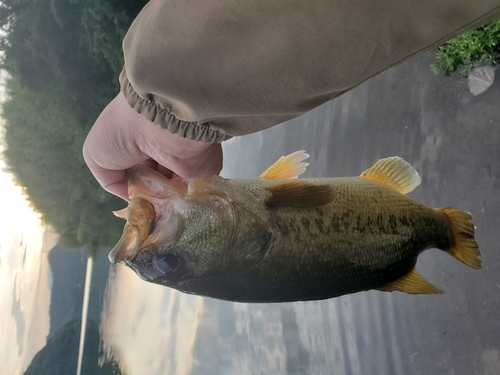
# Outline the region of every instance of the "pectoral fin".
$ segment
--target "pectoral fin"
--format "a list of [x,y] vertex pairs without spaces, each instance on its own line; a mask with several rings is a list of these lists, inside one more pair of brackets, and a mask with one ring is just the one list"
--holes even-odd
[[372,167],[364,171],[359,177],[384,184],[397,191],[403,194],[406,194],[410,192],[419,185],[421,180],[416,170],[408,163],[400,157],[395,156],[387,158],[381,159],[375,163]]
[[411,294],[443,294],[443,292],[428,281],[414,268],[410,272],[401,278],[386,285],[380,288],[377,288],[377,290],[390,292],[395,291],[405,292]]
[[266,188],[273,195],[266,201],[266,205],[272,207],[285,207],[308,208],[321,206],[332,202],[335,197],[335,193],[333,189],[330,185],[316,185],[299,181],[293,181]]
[[275,163],[259,176],[260,178],[267,179],[295,179],[304,172],[309,164],[301,162],[310,156],[304,152],[306,151],[297,151],[289,155],[280,157]]

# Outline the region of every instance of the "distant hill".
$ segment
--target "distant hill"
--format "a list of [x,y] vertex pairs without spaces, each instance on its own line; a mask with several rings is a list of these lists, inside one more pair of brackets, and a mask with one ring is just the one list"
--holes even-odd
[[[49,339],[45,347],[38,352],[23,375],[67,375],[76,373],[78,354],[81,325],[81,320],[73,320],[67,324]],[[98,327],[95,322],[88,321],[86,331],[86,340],[81,375],[122,375],[116,363],[112,362],[105,363],[102,369],[98,366],[99,350],[99,336]]]
[[[68,322],[72,320],[81,318],[88,251],[87,247],[75,248],[67,248],[58,243],[55,247],[50,250],[48,257],[53,279],[51,295],[50,312],[50,330],[48,338],[52,337],[58,330]],[[102,311],[104,295],[108,280],[110,264],[107,257],[108,250],[102,249],[94,260],[94,264],[89,304],[88,318],[98,322]]]
[[84,247],[77,249],[69,249],[57,244],[54,248],[50,250],[48,257],[53,279],[51,295],[50,312],[50,329],[48,338],[50,338],[68,322],[72,320],[81,318],[85,277],[87,256],[87,249]]

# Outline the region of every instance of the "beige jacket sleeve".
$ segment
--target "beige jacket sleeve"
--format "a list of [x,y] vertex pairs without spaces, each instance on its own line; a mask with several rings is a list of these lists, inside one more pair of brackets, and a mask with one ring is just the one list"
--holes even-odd
[[131,26],[123,42],[125,65],[120,77],[121,89],[131,106],[146,118],[171,132],[190,139],[208,142],[220,142],[234,136],[252,133],[291,119],[349,90],[371,77],[415,54],[436,46],[466,30],[480,25],[500,15],[500,0],[288,0],[152,0],[143,9]]

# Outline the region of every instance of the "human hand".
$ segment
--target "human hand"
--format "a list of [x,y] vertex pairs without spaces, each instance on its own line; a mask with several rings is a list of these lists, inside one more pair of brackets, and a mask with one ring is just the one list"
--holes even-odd
[[222,168],[222,149],[220,144],[212,144],[190,140],[174,134],[149,121],[129,106],[124,96],[121,92],[111,101],[98,118],[88,135],[84,144],[83,153],[86,163],[97,180],[107,191],[129,201],[126,176],[126,170],[138,164],[144,164],[170,178],[175,174],[184,178],[203,177],[209,177],[220,172]]

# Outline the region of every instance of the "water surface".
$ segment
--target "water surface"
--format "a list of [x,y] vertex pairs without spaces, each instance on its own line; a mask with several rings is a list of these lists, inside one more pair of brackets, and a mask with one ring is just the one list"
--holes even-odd
[[282,155],[304,148],[311,155],[305,177],[355,176],[382,157],[398,155],[410,162],[420,173],[423,182],[410,196],[432,207],[452,206],[471,212],[477,227],[476,236],[482,251],[483,269],[477,272],[438,250],[431,249],[419,257],[417,268],[429,281],[445,291],[444,295],[418,296],[370,291],[323,301],[277,304],[236,304],[187,295],[156,285],[143,282],[132,271],[120,266],[115,268],[108,289],[101,327],[104,351],[119,361],[126,374],[454,374],[497,374],[500,367],[500,110],[500,82],[496,82],[485,94],[474,98],[468,91],[466,85],[448,78],[434,76],[430,69],[431,55],[424,55],[403,64],[361,85],[347,94],[300,117],[266,131],[228,141],[224,145],[226,159],[223,174],[227,177],[255,177]]

